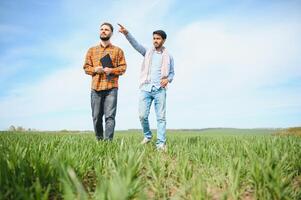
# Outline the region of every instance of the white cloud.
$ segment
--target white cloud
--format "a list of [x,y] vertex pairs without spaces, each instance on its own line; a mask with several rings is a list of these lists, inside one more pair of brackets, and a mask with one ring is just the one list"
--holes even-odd
[[300,62],[298,55],[301,49],[300,44],[301,42],[298,36],[301,32],[301,28],[296,30],[296,27],[285,24],[274,24],[267,27],[263,24],[258,25],[249,29],[245,30],[243,24],[226,24],[228,22],[222,21],[197,22],[189,25],[177,34],[173,42],[173,47],[176,51],[176,57],[181,67],[180,75],[184,76],[186,69],[195,72],[192,76],[204,75],[209,74],[218,76],[231,84],[231,89],[236,82],[238,87],[240,83],[249,84],[254,86],[261,85],[270,81],[277,81],[275,75],[289,76],[295,73],[300,73],[299,67],[295,64]]
[[49,76],[31,85],[27,86],[20,86],[14,89],[8,97],[2,99],[1,106],[1,110],[4,114],[4,116],[25,117],[29,117],[36,114],[45,114],[49,112],[62,111],[60,112],[67,110],[71,108],[76,109],[82,109],[82,104],[85,98],[74,99],[74,98],[83,96],[85,93],[87,85],[84,78],[79,69],[73,68],[65,68],[49,75]]
[[[172,41],[172,48],[175,52],[176,63],[176,78],[169,96],[173,124],[179,128],[184,127],[232,126],[239,127],[266,126],[277,126],[278,121],[271,122],[267,119],[260,118],[266,115],[273,117],[273,112],[279,114],[284,113],[282,108],[286,105],[286,110],[293,107],[300,109],[301,95],[283,89],[281,94],[275,92],[268,95],[264,94],[262,90],[268,86],[280,84],[284,81],[297,76],[301,76],[300,64],[301,60],[298,55],[301,50],[299,36],[301,32],[301,28],[293,23],[281,23],[257,24],[247,28],[244,23],[230,23],[222,19],[196,22],[191,24],[179,31]],[[177,117],[177,112],[192,119],[181,123],[181,117]],[[251,116],[262,120],[249,121]]]

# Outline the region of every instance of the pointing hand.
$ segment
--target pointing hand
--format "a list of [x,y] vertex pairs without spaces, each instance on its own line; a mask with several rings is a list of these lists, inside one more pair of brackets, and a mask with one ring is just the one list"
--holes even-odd
[[118,24],[120,28],[119,27],[119,32],[124,34],[125,35],[129,34],[128,33],[128,30],[122,25],[118,23]]

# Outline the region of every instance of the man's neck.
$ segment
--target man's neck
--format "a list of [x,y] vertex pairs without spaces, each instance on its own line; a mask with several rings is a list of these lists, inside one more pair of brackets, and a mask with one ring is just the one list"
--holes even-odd
[[158,52],[162,52],[163,48],[163,46],[159,47],[154,49]]
[[100,39],[100,44],[104,47],[106,47],[111,44],[110,40],[105,41],[101,40]]

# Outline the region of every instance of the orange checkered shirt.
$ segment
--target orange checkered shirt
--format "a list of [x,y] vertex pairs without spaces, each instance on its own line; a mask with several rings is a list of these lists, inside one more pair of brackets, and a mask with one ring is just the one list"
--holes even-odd
[[[98,45],[90,48],[87,53],[86,56],[85,62],[83,67],[85,71],[85,73],[92,76],[92,83],[91,88],[97,91],[106,90],[113,88],[118,88],[118,82],[119,76],[125,73],[126,69],[126,63],[123,51],[118,47],[111,44],[107,45],[109,46],[103,47],[102,45]],[[99,74],[95,73],[95,67],[97,67],[101,66],[100,61],[101,58],[107,54],[109,54],[112,60],[113,65],[112,72],[109,76],[109,78],[107,77],[105,73]]]

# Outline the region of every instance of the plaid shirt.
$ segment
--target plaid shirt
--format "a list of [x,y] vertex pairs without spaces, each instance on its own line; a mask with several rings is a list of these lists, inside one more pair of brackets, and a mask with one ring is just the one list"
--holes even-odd
[[[126,63],[123,51],[118,47],[111,44],[107,45],[109,46],[103,47],[102,45],[98,45],[89,49],[86,55],[85,63],[83,67],[85,71],[85,73],[92,76],[92,83],[91,88],[97,91],[106,90],[113,88],[118,88],[118,82],[119,76],[125,73],[126,69]],[[112,72],[109,76],[109,78],[107,77],[105,73],[99,74],[95,73],[95,68],[101,66],[100,61],[101,58],[107,54],[109,54],[112,60],[113,66],[114,66]]]

